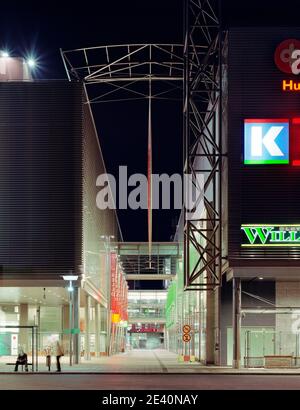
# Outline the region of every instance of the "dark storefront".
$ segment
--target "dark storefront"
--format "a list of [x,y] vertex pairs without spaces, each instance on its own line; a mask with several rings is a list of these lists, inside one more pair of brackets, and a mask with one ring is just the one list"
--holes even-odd
[[[294,330],[294,309],[300,305],[297,301],[300,295],[299,282],[300,249],[298,236],[300,216],[299,210],[300,192],[298,188],[300,177],[299,110],[300,94],[289,85],[297,83],[297,57],[293,52],[299,48],[300,30],[296,28],[230,28],[228,39],[228,267],[227,279],[233,282],[234,289],[232,295],[227,283],[222,290],[222,363],[232,360],[228,355],[229,338],[233,344],[233,361],[253,367],[264,365],[266,356],[289,356],[297,362],[298,350],[298,335]],[[228,330],[229,316],[233,314],[229,307],[232,299],[235,304],[232,327]],[[255,343],[260,344],[264,349],[253,348]],[[290,315],[285,312],[284,308],[290,308]],[[246,363],[243,356],[247,356]]]

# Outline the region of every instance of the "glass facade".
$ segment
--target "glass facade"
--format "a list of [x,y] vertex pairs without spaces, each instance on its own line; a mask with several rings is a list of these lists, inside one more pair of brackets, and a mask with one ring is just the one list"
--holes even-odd
[[[206,362],[206,332],[207,296],[206,292],[184,292],[184,284],[183,257],[177,261],[176,279],[169,284],[166,306],[166,320],[167,348],[171,351],[178,354],[179,358],[183,357],[187,357],[192,361]],[[194,247],[190,245],[190,270],[194,269],[197,262],[197,254]],[[190,331],[185,337],[184,326],[190,326]]]
[[167,294],[166,290],[139,290],[137,291],[129,291],[128,296],[128,320],[129,324],[128,329],[128,347],[136,349],[147,349],[164,348],[165,319],[165,307]]

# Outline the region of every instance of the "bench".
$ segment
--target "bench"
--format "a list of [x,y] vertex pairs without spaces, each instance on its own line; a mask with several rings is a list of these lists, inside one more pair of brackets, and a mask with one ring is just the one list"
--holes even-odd
[[[15,366],[16,364],[16,362],[8,362],[10,363],[6,363],[6,365],[11,365]],[[24,368],[25,364],[20,364],[18,365],[22,367],[22,371],[24,371]],[[27,366],[32,366],[32,364],[33,363],[29,362],[28,361]]]
[[267,355],[269,356],[264,356],[265,362],[265,368],[291,368],[293,365],[293,356],[289,355]]

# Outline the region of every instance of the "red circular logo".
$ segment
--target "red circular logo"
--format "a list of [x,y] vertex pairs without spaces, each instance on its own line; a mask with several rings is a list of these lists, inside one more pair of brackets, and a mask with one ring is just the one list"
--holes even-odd
[[300,50],[300,41],[295,39],[289,39],[280,43],[276,49],[274,58],[276,66],[283,72],[286,73],[291,74],[292,72],[291,66],[293,62],[296,59],[292,59],[292,54],[294,50]]

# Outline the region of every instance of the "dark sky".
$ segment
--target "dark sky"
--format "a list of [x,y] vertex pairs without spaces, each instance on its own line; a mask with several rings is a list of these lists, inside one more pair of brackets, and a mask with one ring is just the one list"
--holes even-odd
[[[120,0],[76,2],[63,1],[35,2],[29,0],[20,4],[16,2],[7,2],[1,5],[0,48],[9,48],[11,54],[18,55],[34,54],[39,58],[40,70],[38,75],[42,78],[66,78],[58,48],[69,49],[92,46],[126,43],[181,43],[183,38],[183,0]],[[146,172],[147,145],[147,104],[123,103],[118,104],[98,105],[95,114],[99,134],[108,171],[115,174],[119,165],[129,165],[129,172]],[[167,102],[157,104],[153,109],[153,173],[171,173],[182,171],[182,123],[180,103]],[[299,25],[299,7],[295,1],[276,2],[272,1],[253,1],[222,0],[224,25]],[[147,239],[147,216],[145,211],[119,212],[120,222],[125,240],[134,240],[138,241]],[[174,222],[178,216],[178,212],[166,211],[154,211],[153,220],[153,240],[168,240],[174,232]]]
[[[128,43],[182,43],[182,0],[172,0],[148,1],[136,0],[122,1],[118,0],[75,2],[23,2],[21,6],[7,5],[1,10],[2,20],[0,27],[0,47],[9,49],[13,55],[24,55],[32,51],[39,59],[40,70],[38,74],[39,78],[66,78],[58,48],[69,49],[92,46]],[[146,173],[147,157],[147,101],[140,103],[126,103],[102,105],[95,106],[95,116],[101,143],[108,172],[117,174],[118,165],[128,165],[130,173]],[[158,103],[153,106],[153,172],[158,173],[166,172],[171,174],[182,170],[182,156],[181,103],[167,102],[163,104]],[[147,240],[147,211],[123,211],[118,214],[125,240]],[[166,211],[154,211],[153,220],[153,240],[168,240],[173,232],[172,221],[178,219],[178,212]]]

